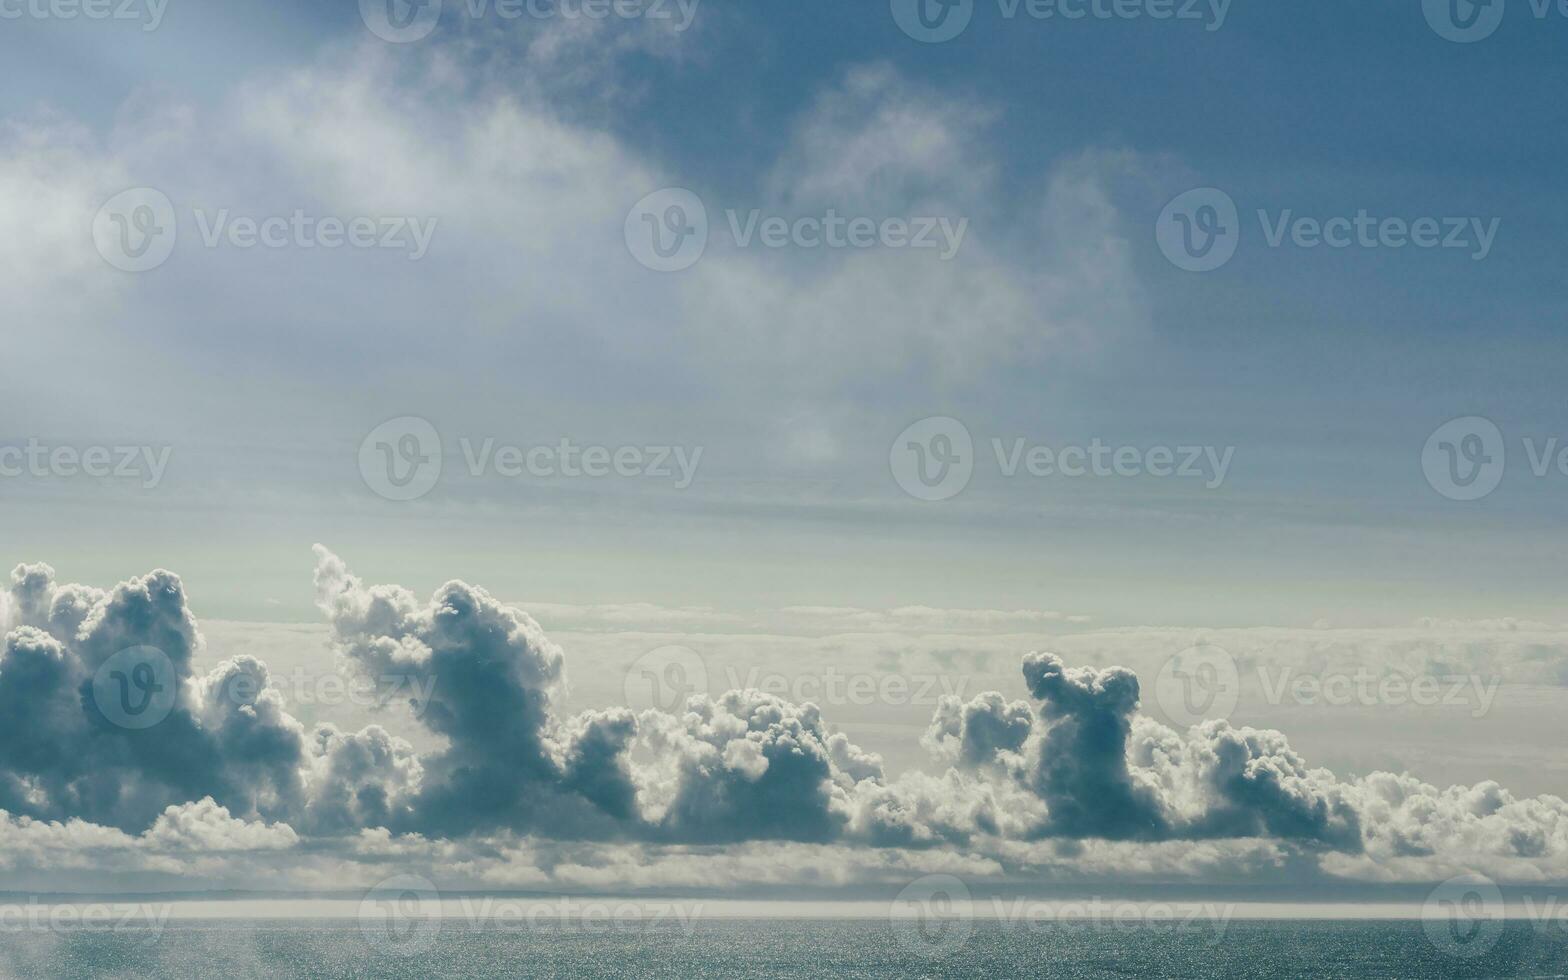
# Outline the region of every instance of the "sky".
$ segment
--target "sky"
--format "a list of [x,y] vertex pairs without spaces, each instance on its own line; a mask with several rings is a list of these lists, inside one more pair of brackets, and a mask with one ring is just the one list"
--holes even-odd
[[[1568,489],[1563,266],[1564,16],[1524,0],[1488,7],[1470,28],[1435,1],[1290,5],[1031,2],[730,4],[278,3],[241,8],[135,0],[102,19],[41,0],[0,0],[0,263],[1,558],[19,567],[1,610],[0,700],[31,721],[0,725],[0,859],[21,889],[120,891],[188,885],[301,893],[370,886],[397,868],[449,887],[632,892],[702,888],[727,899],[862,898],[928,873],[986,888],[1264,888],[1267,899],[1416,900],[1458,874],[1542,888],[1568,877],[1565,575],[1556,538]],[[174,698],[145,731],[103,713],[115,673]]]

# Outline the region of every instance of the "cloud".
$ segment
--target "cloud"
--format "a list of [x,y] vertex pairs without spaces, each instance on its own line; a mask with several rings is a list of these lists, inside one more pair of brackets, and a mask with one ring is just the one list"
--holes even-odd
[[543,622],[576,628],[595,626],[623,629],[709,628],[734,625],[744,621],[738,614],[721,612],[705,607],[667,607],[645,602],[585,605],[531,602],[526,604],[528,609]]
[[1155,627],[1097,630],[1050,637],[1053,647],[1078,662],[1134,664],[1139,670],[1158,671],[1163,662],[1182,650],[1199,645],[1214,645],[1229,651],[1242,669],[1243,680],[1250,688],[1260,666],[1276,671],[1284,667],[1316,674],[1354,674],[1358,669],[1412,676],[1476,675],[1515,684],[1568,685],[1568,627],[1516,620],[1459,621],[1425,618],[1411,625],[1376,628],[1306,628],[1266,627],[1214,629]]
[[975,769],[990,765],[1006,764],[1018,757],[1032,729],[1032,710],[1024,701],[1007,702],[999,692],[989,692],[978,696],[966,704],[953,696],[943,696],[939,701],[935,714],[922,742],[933,754],[966,769]]
[[1043,703],[1040,716],[1045,724],[1031,781],[1049,808],[1049,821],[1041,833],[1072,837],[1097,836],[1113,839],[1159,839],[1170,831],[1153,786],[1129,768],[1127,746],[1131,731],[1131,718],[1139,703],[1138,677],[1125,669],[1068,668],[1053,654],[1032,654],[1024,660],[1024,674],[1032,695]]
[[[1568,804],[1556,797],[1516,798],[1494,782],[1440,789],[1404,774],[1376,773],[1349,780],[1308,764],[1281,733],[1210,720],[1179,732],[1142,714],[1139,677],[1123,667],[1074,667],[1052,652],[1025,656],[1020,674],[1031,701],[991,693],[940,699],[922,741],[937,769],[889,775],[882,760],[833,728],[821,708],[749,689],[691,696],[673,712],[605,707],[564,714],[567,656],[528,614],[463,581],[448,582],[423,601],[399,586],[365,584],[332,552],[317,548],[316,591],[342,670],[417,692],[427,751],[379,724],[348,733],[326,723],[309,730],[294,717],[265,662],[243,653],[195,671],[206,646],[177,575],[159,570],[105,590],[57,583],[47,565],[18,566],[6,594],[7,629],[0,672],[0,830],[12,869],[84,868],[80,854],[103,854],[103,866],[173,874],[199,866],[212,875],[325,887],[336,873],[357,880],[385,861],[449,862],[469,881],[583,885],[612,881],[637,854],[687,881],[708,861],[734,870],[762,848],[853,864],[866,881],[896,863],[981,862],[990,874],[1027,876],[1310,875],[1370,882],[1429,880],[1459,866],[1516,881],[1556,881],[1568,874]],[[167,718],[143,731],[112,724],[97,700],[93,675],[123,649],[163,649],[178,688]],[[822,873],[795,868],[790,881]]]
[[[836,759],[853,774],[874,774],[877,763],[843,739],[834,740],[815,706],[799,706],[753,691],[690,699],[680,715],[611,709],[561,719],[556,712],[565,681],[564,656],[531,617],[462,582],[447,583],[425,604],[398,587],[365,585],[325,548],[317,548],[317,601],[332,626],[334,647],[347,663],[371,677],[396,677],[431,694],[419,720],[448,742],[445,751],[421,761],[419,783],[394,829],[441,835],[503,830],[565,836],[649,838],[714,843],[753,839],[829,840],[837,836],[846,816]],[[629,759],[635,744],[656,756],[658,763],[637,773]]]
[[299,838],[287,824],[266,825],[237,819],[209,797],[193,803],[169,807],[142,837],[147,843],[169,850],[196,851],[247,851],[288,849],[298,843]]
[[[349,665],[373,679],[398,678],[411,689],[430,691],[419,720],[447,741],[447,750],[424,763],[417,797],[410,801],[410,824],[396,829],[459,833],[506,828],[527,828],[554,818],[566,822],[604,816],[582,793],[565,791],[572,774],[559,755],[553,706],[563,682],[563,655],[531,617],[495,600],[486,591],[458,582],[447,583],[425,604],[405,590],[394,586],[369,587],[350,574],[341,560],[318,546],[316,578],[317,602],[333,628],[333,646]],[[576,757],[614,765],[590,752]],[[579,777],[597,784],[606,774]]]
[[[1107,157],[1077,156],[1040,163],[1025,205],[1003,196],[990,176],[1000,168],[993,112],[971,94],[948,92],[883,65],[857,66],[826,82],[789,124],[786,142],[741,181],[712,187],[628,138],[637,104],[604,95],[637,85],[626,59],[694,46],[651,25],[594,31],[580,22],[543,24],[522,44],[482,29],[399,50],[384,44],[334,45],[309,64],[242,77],[203,105],[161,91],[139,92],[123,106],[116,127],[99,132],[58,116],[31,120],[0,134],[0,210],[43,232],[10,266],[24,270],[1,287],[59,319],[64,337],[120,345],[98,328],[107,318],[130,324],[138,344],[176,352],[177,365],[150,365],[152,371],[198,368],[221,378],[236,358],[267,372],[281,343],[347,335],[374,321],[380,343],[355,349],[356,363],[415,378],[452,344],[482,346],[489,354],[468,381],[475,398],[446,408],[449,425],[481,417],[487,390],[519,391],[508,364],[529,363],[540,341],[569,350],[570,373],[646,377],[662,364],[735,412],[771,426],[809,409],[822,444],[846,443],[893,392],[899,418],[927,397],[914,379],[974,379],[1026,359],[1041,360],[1147,322],[1119,214],[1101,186],[1119,167]],[[928,251],[735,248],[727,245],[729,209],[806,216],[831,207],[843,216],[965,218],[971,229],[958,256],[944,263]],[[438,219],[415,289],[407,257],[384,250],[205,247],[196,212],[206,221],[293,215]],[[658,188],[690,185],[708,204],[713,241],[701,264],[681,276],[654,276],[631,259],[622,236],[629,208]],[[170,261],[149,275],[128,276],[102,262],[88,233],[98,207],[115,194],[139,185],[159,189],[175,203],[181,237]],[[220,357],[190,314],[190,297],[243,297]],[[176,440],[192,415],[167,402],[201,395],[166,392],[135,417]],[[124,398],[114,357],[83,363],[83,387]],[[383,392],[356,383],[304,396],[339,406],[382,402]],[[19,364],[43,363],[56,341],[28,336]],[[528,387],[542,400],[565,386],[556,376],[536,376]],[[866,379],[849,394],[833,377],[851,370]],[[490,85],[454,67],[482,59]],[[326,370],[341,345],[319,345]],[[1063,206],[1093,191],[1096,207]],[[440,338],[427,329],[435,317],[450,325]],[[425,385],[414,382],[406,398],[419,405]],[[596,85],[560,84],[585,72]]]
[[797,705],[750,689],[730,692],[718,698],[692,696],[679,716],[643,713],[648,742],[654,753],[673,758],[673,792],[658,822],[661,833],[680,841],[724,843],[748,839],[777,839],[824,842],[838,837],[847,819],[845,792],[835,777],[835,757],[869,779],[878,771],[875,763],[844,740],[830,748],[830,736],[819,710],[813,705]]
[[0,300],[18,316],[31,311],[39,315],[51,308],[68,321],[112,290],[111,281],[100,274],[102,261],[93,250],[89,235],[94,215],[108,195],[128,186],[125,163],[113,154],[103,152],[87,128],[52,113],[0,122],[0,211],[9,227],[27,229],[29,234],[0,236],[0,262],[11,271],[0,283]]
[[[168,806],[211,796],[244,817],[284,814],[299,800],[298,770],[303,750],[302,731],[264,691],[266,667],[246,657],[226,664],[204,679],[192,675],[192,659],[203,643],[179,578],[164,570],[127,581],[107,592],[75,586],[56,587],[48,566],[21,566],[13,573],[10,594],[22,624],[7,634],[0,662],[0,704],[7,704],[5,738],[0,741],[0,808],[42,819],[79,818],[140,831]],[[153,681],[172,686],[167,717],[144,731],[117,725],[94,682],[111,657],[136,648],[156,649],[170,670]],[[259,684],[252,702],[230,701],[235,675],[245,673]]]
[[375,724],[355,733],[343,733],[331,724],[322,724],[312,734],[314,759],[308,781],[315,787],[307,803],[304,826],[324,835],[354,834],[363,828],[403,827],[410,822],[412,802],[423,780],[423,766],[410,744]]
[[952,609],[918,605],[908,605],[885,610],[874,610],[855,607],[793,606],[779,610],[796,624],[810,628],[879,632],[960,633],[968,631],[983,632],[1036,629],[1049,625],[1086,622],[1086,617],[1069,615],[1053,610]]

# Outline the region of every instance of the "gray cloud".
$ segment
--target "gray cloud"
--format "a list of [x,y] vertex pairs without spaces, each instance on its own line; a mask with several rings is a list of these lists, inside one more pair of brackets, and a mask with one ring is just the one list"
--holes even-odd
[[[882,761],[833,728],[819,708],[752,690],[693,696],[676,712],[601,709],[561,715],[567,658],[529,615],[468,584],[449,581],[423,602],[401,587],[366,585],[330,552],[318,548],[315,586],[342,669],[420,693],[415,716],[439,748],[424,753],[380,724],[355,732],[297,722],[261,659],[237,654],[198,676],[191,665],[205,646],[179,577],[160,570],[105,590],[56,583],[47,565],[18,567],[0,609],[6,630],[0,679],[0,829],[37,862],[59,861],[58,842],[77,837],[108,849],[150,848],[156,867],[178,867],[183,853],[293,854],[308,840],[350,862],[471,845],[475,869],[517,849],[509,840],[600,847],[736,847],[766,841],[835,848],[941,852],[1025,868],[1074,859],[1096,869],[1182,867],[1181,852],[1205,868],[1241,847],[1256,869],[1279,869],[1291,854],[1332,877],[1408,879],[1475,867],[1526,881],[1568,873],[1568,804],[1554,796],[1518,799],[1494,783],[1442,789],[1390,772],[1347,781],[1305,762],[1281,733],[1210,721],[1179,732],[1141,714],[1138,677],[1124,668],[1069,667],[1057,654],[1024,657],[1021,674],[1035,704],[992,693],[941,699],[922,741],[943,771],[886,775]],[[168,656],[179,690],[166,719],[140,732],[114,725],[97,704],[92,675],[119,650],[154,646]]]
[[1100,836],[1112,839],[1157,839],[1168,835],[1170,829],[1153,787],[1129,769],[1127,751],[1132,717],[1140,701],[1137,675],[1122,668],[1069,668],[1053,654],[1032,654],[1025,659],[1023,669],[1031,694],[1042,703],[1041,718],[1045,724],[1030,782],[1049,806],[1049,823],[1040,831],[1046,835],[1075,837]]
[[[13,573],[10,595],[21,624],[7,635],[0,663],[0,703],[8,707],[0,727],[0,809],[43,819],[79,818],[131,830],[142,830],[169,806],[209,797],[244,817],[282,817],[292,811],[302,792],[298,771],[303,755],[303,732],[274,698],[263,694],[247,705],[228,700],[234,674],[249,674],[264,688],[266,668],[250,657],[228,662],[204,679],[192,676],[191,661],[202,641],[178,576],[159,570],[105,592],[74,586],[57,587],[48,566],[22,566]],[[124,729],[107,717],[93,690],[93,675],[110,657],[135,646],[159,650],[173,668],[174,703],[167,717],[147,730]]]

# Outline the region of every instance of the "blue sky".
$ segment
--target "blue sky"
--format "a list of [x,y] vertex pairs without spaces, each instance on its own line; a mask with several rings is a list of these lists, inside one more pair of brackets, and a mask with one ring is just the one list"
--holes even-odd
[[[1115,623],[1388,622],[1454,608],[1476,615],[1544,615],[1563,583],[1541,527],[1558,514],[1564,480],[1512,479],[1486,501],[1459,507],[1429,493],[1416,463],[1426,435],[1449,417],[1484,414],[1515,440],[1568,432],[1558,388],[1562,199],[1548,165],[1561,151],[1558,45],[1567,25],[1517,4],[1493,38],[1462,46],[1436,36],[1413,3],[1230,10],[1221,30],[1184,22],[1007,19],[983,3],[963,36],[941,45],[912,42],[879,4],[703,8],[677,50],[641,50],[542,80],[517,52],[532,22],[466,21],[456,4],[429,41],[381,53],[412,70],[439,44],[467,45],[449,107],[543,87],[552,112],[613,137],[641,162],[723,206],[757,206],[812,111],[849,73],[873,64],[973,118],[964,163],[987,172],[942,174],[955,187],[973,185],[971,231],[1000,251],[1027,249],[1016,215],[1041,207],[1046,174],[1087,152],[1124,270],[1109,290],[1137,294],[1120,329],[1100,323],[1069,344],[1020,349],[952,382],[927,364],[816,384],[779,379],[751,397],[751,420],[825,428],[841,446],[835,460],[801,471],[725,419],[724,363],[642,359],[658,341],[628,322],[608,326],[611,347],[575,339],[569,316],[549,329],[524,295],[496,314],[509,323],[450,352],[421,346],[370,360],[275,307],[164,310],[154,350],[125,350],[91,384],[115,397],[73,412],[32,399],[9,406],[27,433],[86,441],[110,421],[154,441],[163,420],[138,404],[136,372],[156,373],[175,345],[186,358],[178,383],[194,412],[223,426],[187,426],[163,491],[215,501],[203,533],[279,554],[246,571],[283,577],[285,556],[321,536],[377,540],[396,514],[357,500],[342,453],[383,416],[431,416],[462,432],[516,416],[515,428],[613,433],[630,418],[666,417],[668,438],[709,446],[710,499],[696,507],[669,500],[660,525],[606,538],[590,525],[556,541],[518,506],[509,527],[566,562],[588,553],[600,568],[586,587],[633,599],[678,592],[735,541],[741,562],[783,562],[792,599],[813,591],[788,541],[804,541],[874,573],[824,581],[874,603],[959,587],[967,604],[1069,603]],[[13,119],[53,112],[112,147],[115,121],[163,99],[215,117],[230,112],[234,93],[305,64],[327,71],[375,44],[350,5],[280,4],[240,13],[174,6],[154,33],[117,23],[15,21],[0,42],[19,73],[6,101]],[[962,418],[978,431],[1039,440],[1185,441],[1237,447],[1237,464],[1221,492],[1193,502],[1155,486],[1030,487],[942,508],[907,508],[886,478],[880,446],[910,420],[939,413]],[[1265,248],[1256,209],[1305,215],[1475,216],[1500,222],[1494,250],[1480,263],[1453,251]],[[1167,200],[1193,186],[1220,186],[1238,202],[1247,237],[1235,260],[1214,274],[1192,275],[1163,262],[1150,229]],[[31,545],[118,575],[132,572],[89,541],[100,532],[42,502]],[[927,583],[899,572],[915,562],[951,562],[958,539],[980,540],[988,568],[966,568],[962,583]],[[689,574],[655,583],[604,571],[598,558],[690,563]],[[553,369],[516,391],[517,336],[533,332]],[[446,548],[485,571],[484,538],[443,526]],[[201,568],[200,544],[161,540],[156,553]],[[516,589],[576,600],[575,586],[520,577]],[[291,417],[290,383],[312,386],[308,417]],[[232,581],[217,611],[256,617]],[[148,497],[148,532],[166,540],[173,526]],[[23,352],[7,370],[37,377],[46,362]],[[352,365],[352,377],[325,398],[318,383]],[[766,599],[724,575],[737,603]],[[441,373],[402,391],[413,364]],[[1171,506],[1201,527],[1180,528],[1159,518]],[[276,491],[291,500],[272,514],[258,497]],[[303,596],[281,598],[294,615],[310,615]],[[747,498],[761,485],[777,500],[764,507]],[[431,505],[439,521],[462,489]],[[244,441],[269,461],[236,458]]]

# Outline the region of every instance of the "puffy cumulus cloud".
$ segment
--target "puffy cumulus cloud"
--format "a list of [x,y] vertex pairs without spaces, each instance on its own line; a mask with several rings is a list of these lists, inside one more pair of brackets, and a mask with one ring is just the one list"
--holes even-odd
[[1494,782],[1440,789],[1407,775],[1376,773],[1356,781],[1351,789],[1363,818],[1365,852],[1356,859],[1343,861],[1345,873],[1375,879],[1407,877],[1413,869],[1478,870],[1500,879],[1522,881],[1562,881],[1568,874],[1568,802],[1552,795],[1520,800]]
[[628,709],[612,709],[598,712],[586,712],[568,721],[562,738],[561,767],[564,788],[579,794],[615,819],[622,821],[634,820],[638,814],[636,789],[627,755],[628,747],[638,731],[636,717]]
[[196,682],[195,701],[200,706],[199,727],[207,734],[231,781],[244,786],[257,813],[289,814],[297,812],[304,800],[304,771],[301,765],[307,743],[304,727],[287,713],[281,693],[271,687],[267,666],[254,657],[242,656],[223,662]]
[[[276,701],[259,696],[256,704],[233,704],[223,695],[235,673],[249,672],[264,686],[266,669],[254,661],[230,662],[205,679],[192,675],[192,657],[203,643],[178,576],[160,570],[105,591],[57,585],[48,566],[22,566],[13,573],[9,596],[22,624],[6,635],[0,669],[0,808],[39,819],[81,818],[129,830],[143,830],[167,807],[210,796],[243,818],[286,816],[302,791],[297,772],[303,746],[300,727],[280,711]],[[151,728],[136,731],[114,723],[96,698],[93,678],[112,656],[132,648],[152,648],[168,659],[174,688],[169,715]]]
[[[316,588],[340,667],[412,693],[426,751],[379,724],[352,733],[324,723],[309,730],[293,717],[265,662],[247,653],[210,661],[180,578],[160,570],[105,590],[58,584],[47,565],[19,566],[4,594],[5,636],[0,658],[0,865],[10,870],[101,868],[178,875],[197,868],[214,880],[322,888],[370,880],[388,864],[445,869],[476,885],[573,887],[745,880],[830,883],[843,868],[859,883],[896,868],[968,867],[981,877],[1278,880],[1304,874],[1372,881],[1428,881],[1475,869],[1512,882],[1568,878],[1568,804],[1556,797],[1518,798],[1494,783],[1442,789],[1390,772],[1347,780],[1308,764],[1281,733],[1211,720],[1180,732],[1141,714],[1139,677],[1127,668],[1073,666],[1051,652],[1025,656],[1020,676],[1032,700],[1011,700],[997,692],[941,699],[923,739],[936,768],[888,777],[882,760],[833,728],[819,708],[750,689],[692,696],[674,713],[607,708],[562,715],[567,657],[528,614],[463,581],[444,584],[426,601],[397,586],[366,585],[329,551],[317,549]],[[95,703],[94,674],[122,649],[154,646],[166,653],[177,683],[172,709],[162,722],[139,732],[113,725]],[[792,856],[815,864],[768,870],[761,865]],[[658,873],[629,871],[651,861]]]
[[45,821],[0,810],[0,870],[16,873],[35,871],[55,873],[78,870],[94,872],[153,872],[169,876],[171,882],[195,868],[236,868],[235,881],[243,881],[257,859],[290,860],[301,839],[290,826],[237,819],[210,798],[170,807],[140,836],[83,820]]
[[411,806],[422,779],[422,766],[410,743],[373,724],[357,733],[343,733],[331,724],[322,724],[313,731],[313,762],[309,780],[315,788],[306,804],[304,826],[317,833],[329,835],[353,834],[366,827],[381,828],[407,825],[411,818]]
[[951,694],[940,697],[931,723],[921,741],[933,755],[967,769],[1019,761],[1019,754],[1032,730],[1033,714],[1028,702],[1008,701],[998,692],[987,692],[966,703]]
[[[503,830],[573,837],[628,837],[713,843],[755,839],[829,840],[838,836],[848,816],[847,792],[861,780],[881,778],[880,761],[829,730],[819,711],[752,690],[691,699],[680,715],[612,709],[561,719],[556,712],[564,681],[564,656],[528,614],[494,599],[482,589],[454,581],[441,587],[427,604],[396,586],[366,586],[326,549],[317,548],[317,601],[332,626],[334,646],[347,663],[375,678],[399,677],[409,689],[430,692],[419,714],[422,723],[446,740],[445,751],[418,762],[418,780],[399,780],[399,809],[386,815],[392,829],[446,836]],[[382,750],[381,769],[386,770],[395,756]],[[649,760],[634,766],[634,754]]]
[[940,777],[914,771],[887,785],[861,784],[854,795],[849,835],[881,847],[923,848],[939,845],[988,846],[1001,840],[1023,836],[1045,819],[1044,805],[1017,780],[990,780],[952,768]]
[[952,698],[943,699],[924,741],[939,755],[987,780],[1015,783],[1037,797],[1043,814],[1014,837],[1151,841],[1241,838],[1276,839],[1357,851],[1361,847],[1359,818],[1351,791],[1326,770],[1308,768],[1279,732],[1235,728],[1216,720],[1179,733],[1139,714],[1141,689],[1136,674],[1122,668],[1069,667],[1055,654],[1033,653],[1023,660],[1023,678],[1039,706],[1036,716],[1024,702],[1008,702],[992,691],[963,704]]
[[565,729],[553,713],[564,678],[564,656],[530,616],[463,582],[448,582],[425,604],[398,586],[366,586],[333,554],[317,546],[316,600],[332,626],[334,646],[347,664],[376,680],[398,677],[411,689],[429,692],[419,714],[422,723],[446,740],[447,748],[436,757],[421,762],[422,776],[397,829],[450,834],[503,829],[576,829],[577,834],[615,834],[616,824],[634,816],[629,804],[635,792],[621,754],[636,727],[630,716],[584,717]]
[[1137,675],[1122,668],[1070,668],[1055,654],[1026,656],[1022,674],[1038,708],[989,692],[965,702],[944,697],[922,742],[951,767],[943,777],[915,774],[856,793],[851,831],[876,843],[910,848],[948,842],[985,847],[1023,861],[1037,861],[1044,847],[1058,857],[1087,853],[1088,847],[1129,873],[1168,866],[1173,844],[1217,854],[1244,845],[1262,870],[1305,858],[1326,873],[1369,879],[1440,880],[1456,869],[1487,868],[1508,880],[1559,879],[1568,863],[1564,801],[1554,796],[1518,800],[1493,783],[1439,790],[1409,776],[1380,773],[1350,781],[1307,764],[1282,733],[1209,720],[1180,733],[1141,714]]
[[1360,818],[1346,791],[1327,769],[1309,769],[1280,732],[1233,728],[1224,722],[1212,721],[1194,729],[1187,750],[1199,787],[1198,797],[1209,804],[1190,824],[1194,836],[1262,837],[1321,842],[1349,851],[1360,847]]
[[46,864],[45,857],[75,855],[83,864],[92,861],[95,854],[104,851],[129,849],[135,846],[136,838],[115,829],[76,819],[63,822],[48,822],[11,814],[0,809],[0,867],[11,869],[27,865]]
[[836,732],[828,736],[826,743],[835,770],[841,783],[852,785],[865,780],[880,781],[884,778],[883,758],[875,753],[865,751],[851,741],[847,735],[841,732]]
[[1124,669],[1067,668],[1060,658],[1051,654],[1031,654],[1024,660],[1023,671],[1031,694],[1042,703],[1040,716],[1044,724],[1029,780],[1048,806],[1050,816],[1042,834],[1072,837],[1094,836],[1115,839],[1157,839],[1167,835],[1170,827],[1151,779],[1130,767],[1127,750],[1133,714],[1138,707],[1140,690],[1136,675]]
[[816,705],[796,705],[753,689],[713,697],[691,696],[681,716],[644,712],[645,744],[659,761],[658,770],[667,788],[661,792],[644,781],[662,838],[699,842],[730,842],[748,839],[827,841],[840,837],[849,818],[849,794],[864,781],[873,783],[881,779],[881,759],[859,749],[840,733],[830,732]]
[[145,842],[170,850],[201,851],[241,851],[285,849],[294,846],[300,840],[293,829],[285,824],[268,825],[236,819],[209,797],[194,803],[169,807],[143,835]]

